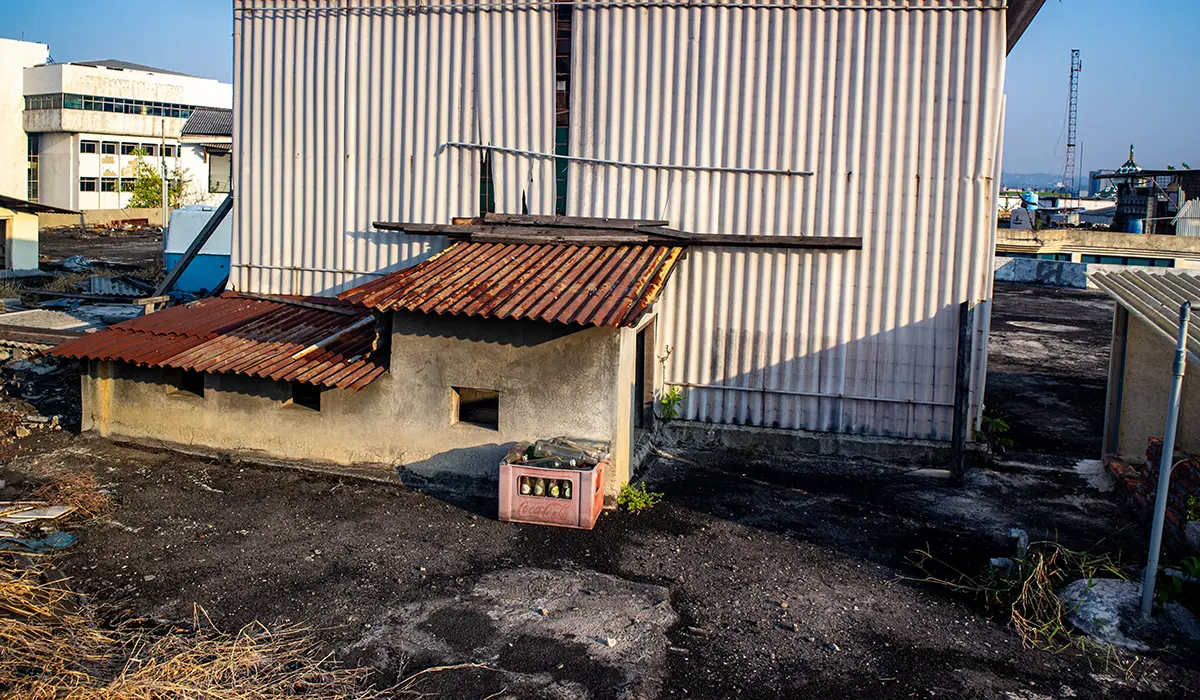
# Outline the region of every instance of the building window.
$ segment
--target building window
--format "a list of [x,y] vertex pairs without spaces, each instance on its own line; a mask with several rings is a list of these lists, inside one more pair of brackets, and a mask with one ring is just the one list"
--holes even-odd
[[80,141],[80,153],[89,154],[95,154],[98,150],[98,142],[94,141]]
[[105,192],[118,192],[118,182],[116,177],[102,177],[100,183],[100,191]]
[[27,186],[27,200],[31,202],[37,202],[39,197],[39,142],[37,134],[31,134],[27,136],[27,151],[28,155],[27,168],[28,173]]
[[120,151],[121,155],[132,155],[139,149],[139,144],[133,143],[121,143],[120,146]]
[[157,156],[158,148],[157,144],[141,144],[141,148],[145,153],[146,156],[152,157]]
[[118,183],[119,191],[124,192],[133,192],[136,178],[121,178]]
[[499,392],[494,390],[452,387],[451,392],[452,414],[451,423],[465,423],[492,430],[499,430]]
[[69,109],[140,115],[157,117],[188,118],[195,106],[113,97],[109,97],[64,93],[25,96],[25,109],[30,110],[57,109]]
[[101,153],[108,155],[115,155],[117,151],[117,144],[113,142],[103,142],[101,145]]
[[173,158],[177,156],[176,147],[175,145],[168,145],[170,144],[162,146],[162,153],[164,157],[168,157]]
[[166,390],[168,394],[175,394],[203,398],[205,389],[204,373],[187,370],[175,372],[168,372],[166,376]]
[[316,411],[321,411],[321,398],[323,391],[322,387],[300,382],[291,382],[291,398],[284,404]]
[[98,181],[96,177],[81,177],[79,181],[79,188],[81,192],[93,192],[97,191]]
[[209,152],[209,193],[226,193],[230,192],[231,174],[231,154],[227,152],[220,154]]

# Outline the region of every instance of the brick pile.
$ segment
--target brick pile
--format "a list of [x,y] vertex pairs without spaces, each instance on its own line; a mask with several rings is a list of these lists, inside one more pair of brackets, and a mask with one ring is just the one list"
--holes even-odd
[[[1136,507],[1139,512],[1149,517],[1156,497],[1159,467],[1163,447],[1161,438],[1153,437],[1148,440],[1145,464],[1133,464],[1112,456],[1106,460],[1106,465],[1116,480],[1118,487]],[[1166,515],[1166,531],[1179,539],[1183,539],[1186,526],[1188,497],[1194,496],[1200,499],[1200,456],[1184,454],[1176,451],[1175,455],[1176,463],[1171,476]]]

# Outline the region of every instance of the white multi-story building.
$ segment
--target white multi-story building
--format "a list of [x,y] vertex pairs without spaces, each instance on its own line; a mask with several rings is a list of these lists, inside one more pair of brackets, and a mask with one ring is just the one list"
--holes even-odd
[[49,53],[48,45],[0,38],[0,195],[26,199],[37,199],[37,192],[30,189],[27,170],[37,163],[27,164],[28,146],[29,142],[22,123],[23,103],[23,72],[25,68],[45,63]]
[[[233,93],[231,84],[114,60],[103,60],[84,63],[42,64],[23,70],[24,130],[28,135],[30,161],[28,193],[31,199],[55,206],[79,210],[127,207],[132,194],[139,155],[157,170],[172,173],[181,165],[179,136],[188,117],[199,107],[230,108]],[[208,182],[208,172],[192,172],[189,167],[186,177],[193,182]]]

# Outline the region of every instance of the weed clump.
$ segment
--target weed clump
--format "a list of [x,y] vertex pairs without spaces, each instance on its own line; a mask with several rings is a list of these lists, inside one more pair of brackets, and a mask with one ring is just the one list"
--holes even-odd
[[617,498],[618,506],[631,513],[637,513],[651,508],[662,500],[664,494],[660,492],[654,492],[648,491],[644,482],[639,485],[632,485],[628,483],[622,486]]
[[[1072,611],[1057,595],[1057,590],[1067,583],[1080,579],[1109,578],[1128,579],[1122,567],[1110,557],[1071,550],[1055,542],[1040,541],[1029,544],[1023,555],[1013,560],[1011,568],[991,566],[974,575],[960,571],[938,559],[929,550],[917,550],[914,565],[926,575],[917,581],[937,584],[978,599],[989,609],[1005,614],[1025,647],[1058,653],[1071,650],[1098,655],[1108,664],[1115,664],[1129,674],[1133,664],[1120,661],[1114,648],[1073,633],[1068,618]],[[952,574],[934,573],[935,569]]]

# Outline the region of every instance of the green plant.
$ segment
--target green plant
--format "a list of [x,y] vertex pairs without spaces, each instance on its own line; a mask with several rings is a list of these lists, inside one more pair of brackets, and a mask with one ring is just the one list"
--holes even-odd
[[[145,160],[147,154],[144,149],[138,148],[133,151],[133,155],[137,158],[135,166],[135,179],[131,196],[128,206],[134,208],[157,208],[162,206],[162,175],[158,168]],[[188,170],[178,167],[169,175],[168,194],[171,207],[176,208],[181,206],[181,199],[191,182]]]
[[683,400],[683,395],[680,387],[667,385],[664,389],[660,398],[661,416],[663,420],[672,420],[678,418],[679,414],[679,407]]
[[664,494],[660,492],[652,492],[647,490],[644,481],[638,487],[627,483],[623,485],[617,499],[618,506],[631,513],[637,513],[652,507],[662,500]]
[[1195,495],[1189,495],[1186,500],[1186,520],[1191,521],[1200,521],[1200,499]]
[[1168,603],[1178,601],[1183,597],[1184,591],[1184,580],[1180,577],[1168,575],[1159,577],[1155,598],[1159,605],[1166,606]]
[[1015,445],[1014,441],[1006,436],[1010,429],[1009,424],[1000,417],[981,416],[981,429],[975,433],[976,440],[981,440],[987,443],[994,452],[1001,453],[1008,451]]
[[1196,579],[1200,579],[1200,556],[1193,555],[1182,560],[1179,565],[1180,570],[1187,576]]

